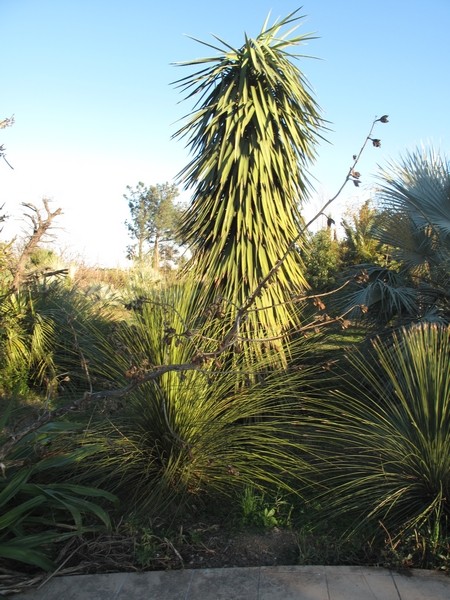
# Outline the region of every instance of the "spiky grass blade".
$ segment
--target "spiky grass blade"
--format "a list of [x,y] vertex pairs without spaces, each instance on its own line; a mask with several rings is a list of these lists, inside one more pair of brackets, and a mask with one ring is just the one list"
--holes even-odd
[[[312,378],[311,369],[268,372],[267,363],[256,363],[251,370],[242,358],[240,368],[231,359],[219,368],[216,363],[182,373],[177,372],[167,373],[157,381],[145,384],[129,398],[123,412],[107,421],[93,423],[81,440],[81,444],[99,448],[82,477],[84,481],[95,481],[126,498],[129,509],[153,516],[161,514],[162,510],[229,494],[247,484],[264,487],[298,488],[293,482],[309,478],[309,468],[303,457],[299,458],[302,447],[302,440],[293,419],[296,390]],[[201,314],[191,314],[192,299],[184,286],[148,297],[128,333],[124,332],[123,347],[128,349],[123,363],[137,365],[152,364],[180,364],[209,344],[214,346],[217,336],[207,339],[201,335]],[[220,317],[215,320],[211,314],[209,319],[216,323],[218,332],[223,326]]]
[[347,390],[335,390],[328,399],[309,405],[313,440],[322,447],[321,482],[326,481],[330,490],[324,495],[330,512],[336,515],[348,515],[360,522],[367,519],[373,523],[381,522],[393,537],[418,529],[428,524],[433,528],[450,515],[450,362],[450,331],[448,327],[425,325],[406,330],[395,336],[392,344],[377,342],[374,346],[374,361],[367,361],[367,356],[352,354],[349,359],[359,376],[348,384]]

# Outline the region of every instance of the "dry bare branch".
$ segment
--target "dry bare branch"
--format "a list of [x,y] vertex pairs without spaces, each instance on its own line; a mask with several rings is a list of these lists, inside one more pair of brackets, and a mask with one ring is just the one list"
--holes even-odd
[[21,253],[14,270],[11,291],[15,292],[19,290],[24,277],[26,264],[34,251],[53,225],[54,219],[62,213],[62,209],[59,208],[52,212],[50,209],[48,198],[44,198],[43,203],[45,211],[45,215],[42,214],[41,210],[34,205],[29,203],[21,204],[31,212],[24,215],[31,221],[33,228],[32,232]]

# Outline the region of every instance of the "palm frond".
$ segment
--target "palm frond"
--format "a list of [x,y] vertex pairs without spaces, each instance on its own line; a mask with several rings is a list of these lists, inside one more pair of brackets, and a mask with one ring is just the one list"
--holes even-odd
[[371,232],[375,240],[387,247],[391,269],[372,269],[371,276],[359,282],[349,301],[374,309],[371,314],[378,318],[378,324],[392,324],[391,320],[394,316],[401,325],[405,323],[402,316],[412,321],[430,321],[434,320],[449,321],[450,243],[450,170],[448,160],[431,149],[410,153],[398,163],[393,162],[381,171],[381,183],[378,193],[381,212]]
[[370,265],[360,265],[354,268],[365,274],[358,277],[351,291],[346,293],[342,301],[338,301],[339,308],[355,319],[363,319],[379,326],[384,324],[391,323],[395,319],[400,323],[405,320],[409,320],[418,316],[419,308],[417,293],[411,286],[405,285],[404,275],[388,268]]
[[380,200],[386,208],[393,210],[398,214],[407,214],[416,228],[421,229],[427,229],[431,227],[436,234],[446,237],[450,235],[450,170],[448,160],[440,155],[433,149],[410,152],[398,163],[392,163],[381,172],[382,183],[380,189]]

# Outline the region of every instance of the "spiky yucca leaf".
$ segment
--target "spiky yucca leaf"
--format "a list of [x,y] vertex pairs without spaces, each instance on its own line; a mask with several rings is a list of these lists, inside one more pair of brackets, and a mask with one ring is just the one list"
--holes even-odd
[[[126,499],[128,509],[150,516],[160,516],[163,511],[187,502],[197,503],[203,499],[229,494],[246,483],[261,487],[270,486],[292,489],[294,479],[308,478],[307,465],[298,458],[302,443],[296,426],[292,424],[297,402],[293,400],[299,387],[309,385],[312,369],[264,373],[263,364],[253,364],[253,370],[236,370],[210,363],[188,371],[167,373],[156,381],[143,385],[127,399],[123,412],[111,416],[109,421],[92,422],[80,441],[84,445],[94,444],[97,449],[85,472],[79,474],[83,481],[95,482],[116,492]],[[138,376],[154,364],[182,364],[211,341],[201,336],[201,318],[191,319],[192,301],[185,287],[180,287],[154,294],[138,306],[131,329],[121,332],[123,359],[132,376]],[[252,377],[257,371],[259,378]]]
[[318,465],[321,485],[325,482],[329,489],[321,498],[335,517],[349,514],[360,524],[367,520],[375,524],[380,523],[394,537],[427,525],[432,529],[439,528],[450,515],[450,328],[433,325],[421,325],[401,332],[389,343],[374,343],[374,362],[368,361],[365,355],[352,354],[348,359],[359,375],[347,384],[346,390],[337,390],[324,400],[309,404],[311,431],[308,436],[314,447],[321,448],[321,458]]
[[[295,12],[270,27],[266,24],[255,39],[246,37],[242,48],[235,49],[222,41],[217,57],[200,59],[182,64],[202,66],[201,70],[177,82],[189,97],[199,98],[199,105],[187,122],[175,135],[186,138],[194,157],[181,173],[185,186],[193,189],[192,203],[185,213],[181,228],[181,237],[194,251],[188,267],[204,285],[204,302],[212,302],[221,295],[229,303],[230,313],[229,318],[233,318],[233,307],[241,306],[298,235],[302,220],[298,205],[305,200],[308,187],[306,169],[315,154],[314,146],[322,124],[318,108],[303,74],[291,61],[290,49],[312,38],[307,35],[293,37],[280,33],[283,27],[300,19]],[[279,270],[275,281],[256,299],[256,311],[251,314],[243,327],[246,337],[267,337],[276,336],[295,321],[294,312],[290,304],[291,294],[306,285],[304,266],[298,252],[292,252]]]

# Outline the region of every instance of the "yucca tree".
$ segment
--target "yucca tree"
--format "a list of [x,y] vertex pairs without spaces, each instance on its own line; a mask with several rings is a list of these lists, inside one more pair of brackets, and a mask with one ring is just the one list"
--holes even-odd
[[413,320],[449,320],[450,312],[450,165],[447,159],[431,149],[414,151],[397,163],[393,162],[382,171],[378,197],[381,209],[381,218],[372,233],[379,242],[388,245],[395,268],[375,267],[367,270],[367,276],[350,300],[356,304],[368,307],[368,315],[379,323],[398,324]]
[[[225,299],[232,315],[234,309],[243,305],[246,299],[298,235],[302,220],[299,207],[306,197],[308,189],[307,168],[315,154],[314,147],[323,125],[318,108],[303,74],[291,59],[297,57],[289,50],[312,38],[308,35],[289,37],[301,18],[296,11],[269,27],[267,20],[257,38],[246,37],[241,48],[234,48],[217,37],[221,47],[201,42],[219,52],[216,57],[202,58],[181,64],[185,66],[201,66],[199,70],[176,82],[188,99],[199,98],[187,122],[175,135],[187,139],[193,158],[180,174],[185,187],[193,190],[192,201],[184,216],[181,228],[181,238],[192,248],[193,256],[187,267],[203,285],[203,301],[210,303],[220,296]],[[294,321],[294,311],[288,302],[292,293],[306,285],[304,266],[298,252],[292,252],[277,273],[277,279],[261,293],[246,323],[247,334],[254,337],[275,336]],[[284,34],[280,30],[293,22],[295,27]]]

